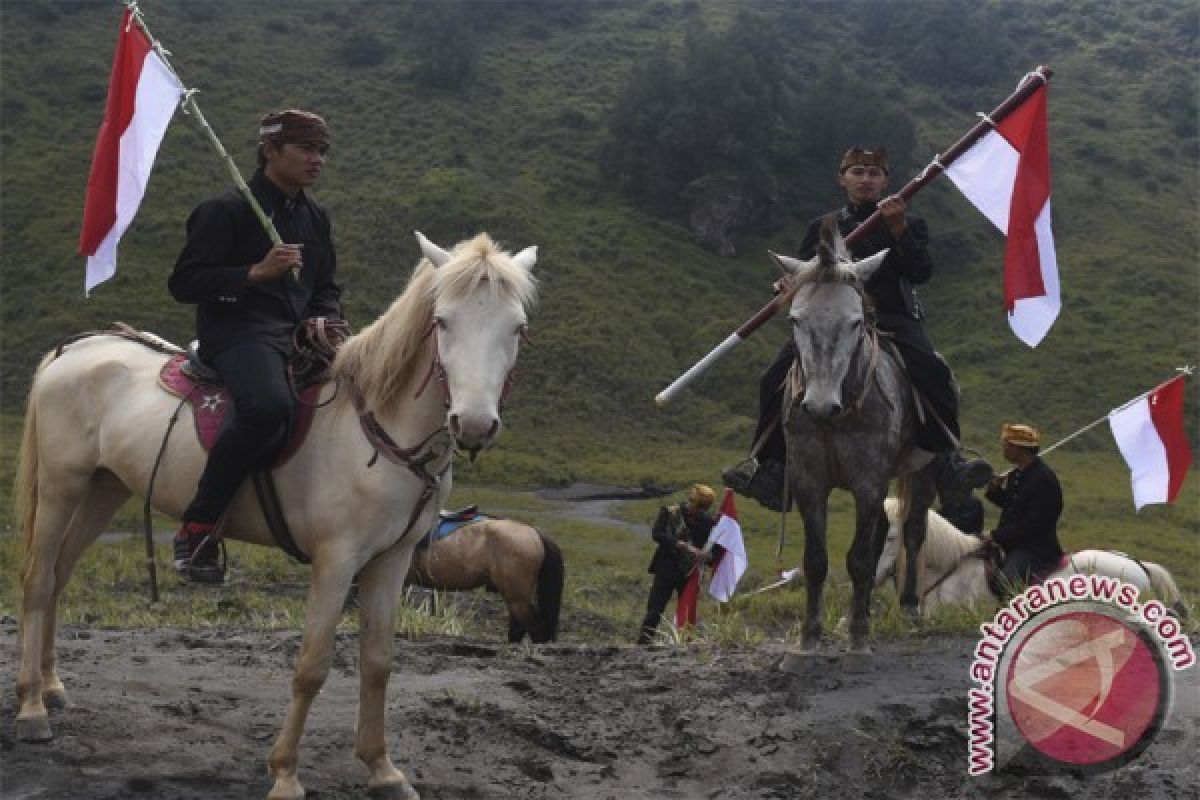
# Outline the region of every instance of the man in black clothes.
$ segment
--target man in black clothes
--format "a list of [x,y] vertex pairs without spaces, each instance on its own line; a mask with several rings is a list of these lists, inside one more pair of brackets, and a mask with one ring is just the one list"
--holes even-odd
[[220,375],[233,398],[235,417],[216,440],[175,541],[175,567],[192,581],[218,583],[224,580],[215,534],[217,523],[250,471],[265,466],[285,441],[295,402],[286,371],[295,328],[309,317],[341,318],[340,289],[334,281],[336,264],[329,216],[306,191],[319,178],[331,140],[324,119],[308,111],[290,110],[264,115],[259,126],[258,168],[248,183],[251,191],[285,243],[274,247],[249,203],[235,188],[197,206],[187,221],[187,240],[167,285],[176,301],[195,304],[200,358]]
[[[948,365],[934,350],[921,324],[925,314],[913,285],[927,283],[934,269],[927,249],[928,232],[925,220],[908,214],[905,200],[898,195],[882,196],[888,185],[888,158],[885,149],[853,147],[845,152],[839,165],[838,182],[846,194],[847,202],[835,215],[842,236],[847,236],[878,209],[883,221],[849,248],[856,261],[888,249],[888,256],[864,287],[873,305],[877,327],[888,335],[902,356],[910,379],[926,403],[924,422],[917,435],[917,447],[929,454],[945,454],[951,467],[950,477],[979,489],[992,475],[992,468],[980,458],[967,463],[959,452],[958,390]],[[753,440],[751,457],[722,474],[726,485],[774,510],[782,510],[785,448],[781,416],[784,380],[796,354],[790,338],[761,378],[759,417]],[[815,255],[823,217],[812,221],[801,244],[798,257],[809,260]]]
[[1003,424],[1001,435],[1004,458],[1015,466],[1012,470],[991,480],[984,495],[1002,509],[997,527],[982,534],[984,541],[997,543],[1005,552],[1003,567],[994,577],[991,588],[1001,599],[1019,585],[1027,585],[1038,575],[1056,567],[1064,554],[1055,530],[1063,508],[1062,492],[1056,474],[1039,456],[1039,433],[1033,426],[1022,424]]
[[638,644],[648,644],[652,641],[664,610],[673,593],[681,592],[692,572],[715,558],[717,552],[704,552],[710,533],[717,520],[709,513],[716,497],[713,489],[703,484],[695,484],[690,489],[686,505],[665,506],[661,508],[652,529],[652,537],[658,545],[648,569],[654,577],[647,605],[647,611],[637,639]]

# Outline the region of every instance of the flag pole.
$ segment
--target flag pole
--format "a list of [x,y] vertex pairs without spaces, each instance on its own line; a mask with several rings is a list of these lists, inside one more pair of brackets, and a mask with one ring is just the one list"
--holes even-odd
[[[283,245],[283,240],[244,180],[237,166],[208,122],[196,102],[195,97],[199,90],[195,89],[187,89],[181,105],[182,110],[194,118],[204,132],[219,155],[224,161],[235,184],[250,205],[254,213],[273,245]],[[130,12],[131,17],[146,36],[152,48],[169,71],[184,85],[178,74],[169,60],[169,53],[151,33],[139,8],[137,0],[124,0],[124,4]],[[298,278],[298,269],[293,268],[292,275]]]
[[[897,194],[906,201],[941,174],[957,159],[1052,77],[1053,71],[1050,67],[1042,65],[1023,77],[1015,91],[989,114],[979,113],[980,121],[943,153],[935,157],[920,173],[901,188]],[[790,293],[780,292],[772,300],[655,397],[656,407],[663,408],[683,389],[726,353],[749,336],[790,302]],[[881,211],[876,210],[843,239],[848,248],[870,232],[882,219]]]
[[1177,374],[1128,401],[1048,447],[1039,451],[1040,457],[1045,455],[1109,419],[1112,414],[1122,410],[1139,401],[1156,391],[1182,377],[1190,377],[1196,369],[1192,366],[1187,365],[1174,368]]

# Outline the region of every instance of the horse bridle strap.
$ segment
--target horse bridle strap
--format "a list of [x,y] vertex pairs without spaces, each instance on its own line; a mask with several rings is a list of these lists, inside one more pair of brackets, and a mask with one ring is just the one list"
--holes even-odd
[[[440,356],[438,344],[437,330],[439,326],[438,319],[433,319],[422,338],[429,340],[431,349],[430,366],[414,395],[414,399],[419,398],[435,375],[441,389],[444,407],[450,409],[452,402],[452,398],[448,383],[448,375]],[[514,382],[516,369],[514,364],[505,377],[498,404],[498,410],[503,411],[506,400]],[[526,328],[522,328],[520,334],[523,341],[528,344],[532,342]]]
[[986,558],[990,544],[985,542],[978,547],[964,554],[942,575],[925,590],[922,594],[922,600],[929,595],[957,571],[961,565],[971,558]]
[[[390,436],[367,407],[365,399],[353,379],[348,379],[349,393],[365,437],[375,450],[375,454],[367,466],[372,466],[381,454],[385,460],[407,469],[421,481],[423,486],[421,495],[413,510],[400,539],[408,534],[430,499],[434,496],[442,478],[449,471],[451,462],[435,475],[429,471],[428,465],[449,450],[452,444],[449,432],[444,426],[435,430],[413,448],[401,448]],[[445,448],[440,451],[435,445],[438,438],[445,439]]]

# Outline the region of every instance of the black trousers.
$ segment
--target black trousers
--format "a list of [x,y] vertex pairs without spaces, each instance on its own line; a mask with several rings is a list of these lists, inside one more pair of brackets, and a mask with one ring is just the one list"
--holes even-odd
[[1030,550],[1018,547],[1006,553],[1002,568],[993,573],[991,589],[997,597],[1006,598],[1016,593],[1018,587],[1026,587],[1031,583],[1031,579],[1054,565],[1037,556]]
[[[935,352],[919,323],[915,321],[906,321],[881,329],[890,333],[907,367],[910,379],[918,391],[956,439],[960,439],[958,397],[950,367]],[[780,415],[783,403],[783,385],[795,355],[794,343],[790,340],[780,350],[775,359],[762,375],[759,390],[759,417],[751,447],[762,438],[769,425]],[[953,449],[953,444],[936,420],[926,411],[925,420],[917,435],[917,445],[927,451],[937,453]],[[785,441],[780,423],[768,435],[758,454],[760,460],[784,461],[785,457]]]
[[648,600],[646,613],[637,640],[639,644],[647,644],[651,642],[661,620],[662,615],[673,594],[682,591],[687,581],[687,576],[680,576],[675,570],[655,573]]
[[286,356],[270,345],[260,342],[249,342],[233,346],[209,358],[209,363],[220,375],[232,397],[235,417],[220,433],[210,453],[195,496],[182,517],[186,521],[213,523],[223,514],[240,486],[254,469],[266,466],[283,444],[291,423],[295,400],[288,382]]

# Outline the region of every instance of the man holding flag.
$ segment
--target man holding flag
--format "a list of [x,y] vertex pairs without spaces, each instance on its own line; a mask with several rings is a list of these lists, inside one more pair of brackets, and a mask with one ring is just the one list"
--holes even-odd
[[719,556],[722,547],[715,545],[706,552],[705,547],[716,521],[709,512],[715,501],[715,491],[705,484],[694,484],[689,491],[686,504],[661,507],[652,529],[652,537],[658,545],[648,569],[654,576],[647,604],[647,609],[636,643],[643,645],[652,643],[663,612],[672,594],[679,593],[681,604],[683,592],[693,574],[709,561]]
[[175,567],[193,581],[219,584],[225,577],[218,557],[217,522],[252,469],[262,467],[285,441],[295,403],[286,368],[296,327],[309,317],[341,318],[340,289],[334,281],[336,265],[329,215],[307,193],[322,171],[331,138],[323,118],[307,111],[288,110],[264,115],[259,126],[258,169],[247,184],[285,243],[274,245],[244,194],[233,188],[197,207],[187,222],[187,240],[167,285],[178,302],[195,304],[200,358],[219,373],[234,400],[235,416],[215,442],[175,543]]
[[[928,454],[944,454],[951,469],[941,471],[957,483],[979,489],[992,476],[992,468],[983,459],[964,460],[959,450],[958,392],[950,368],[933,348],[922,326],[924,312],[914,286],[928,281],[934,269],[927,249],[928,235],[925,220],[907,213],[907,204],[900,194],[884,196],[889,180],[888,154],[883,147],[850,147],[841,158],[837,178],[848,202],[834,214],[842,236],[846,236],[878,211],[884,221],[849,247],[854,259],[862,259],[888,249],[889,255],[864,288],[873,303],[878,329],[887,333],[902,357],[910,379],[926,404],[916,445]],[[725,484],[774,510],[784,510],[781,496],[784,480],[785,449],[781,414],[785,379],[796,354],[790,338],[761,378],[759,416],[750,458],[723,473]],[[808,259],[815,255],[822,218],[813,220],[800,247],[799,258]]]

